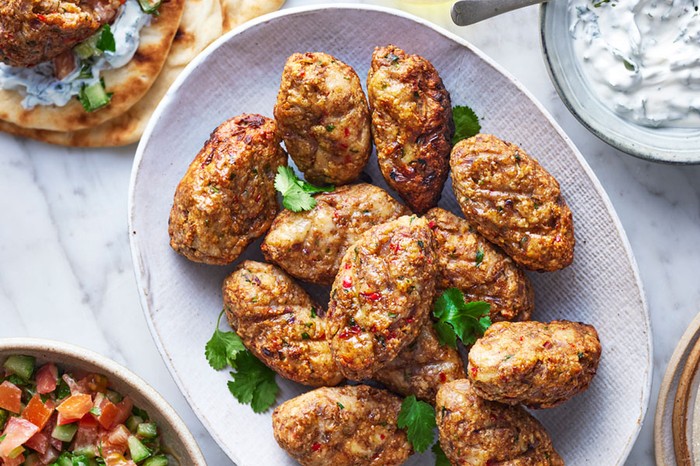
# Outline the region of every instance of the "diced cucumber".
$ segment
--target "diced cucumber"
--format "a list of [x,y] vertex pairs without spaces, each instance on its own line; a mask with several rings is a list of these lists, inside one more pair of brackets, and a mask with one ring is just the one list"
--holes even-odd
[[25,450],[25,448],[24,447],[20,445],[13,449],[8,453],[7,457],[11,459],[14,459],[21,455]]
[[162,2],[161,0],[138,0],[140,6],[142,10],[146,13],[153,14],[157,14],[160,6]]
[[144,421],[145,420],[140,417],[135,415],[131,415],[127,420],[125,424],[128,429],[133,433],[137,432],[138,425],[144,422]]
[[154,423],[139,423],[135,433],[140,437],[150,439],[157,437],[157,425]]
[[78,56],[78,57],[82,59],[86,59],[91,57],[96,54],[97,50],[95,46],[96,40],[91,40],[91,38],[75,46],[73,50]]
[[20,377],[23,381],[28,382],[34,373],[36,360],[33,356],[18,355],[14,355],[7,358],[3,365],[4,368],[14,374]]
[[128,445],[132,460],[137,463],[141,462],[147,458],[151,455],[150,451],[139,439],[132,435],[128,439]]
[[2,431],[9,417],[9,415],[8,411],[0,408],[0,431]]
[[168,466],[169,462],[166,456],[162,455],[158,455],[148,459],[141,465],[144,466]]
[[73,454],[77,456],[83,456],[87,458],[92,458],[97,457],[99,453],[98,449],[96,445],[86,445],[79,448],[73,449]]
[[122,401],[123,398],[122,395],[117,392],[111,390],[107,390],[105,394],[108,399],[113,403],[116,404]]
[[86,111],[89,112],[95,111],[107,105],[111,100],[111,94],[107,93],[102,82],[96,82],[88,86],[84,86],[79,93],[78,98]]
[[70,423],[72,424],[58,425],[53,429],[52,433],[52,437],[63,442],[70,442],[75,435],[78,429],[78,423]]

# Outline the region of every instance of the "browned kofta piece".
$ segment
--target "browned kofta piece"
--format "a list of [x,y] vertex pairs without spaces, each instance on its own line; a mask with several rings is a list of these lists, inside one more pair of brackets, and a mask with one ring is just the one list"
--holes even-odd
[[441,386],[436,397],[436,419],[438,427],[440,445],[453,466],[484,466],[497,465],[520,466],[564,466],[564,461],[555,450],[548,434],[540,423],[524,409],[519,406],[510,406],[481,399],[473,389],[469,380],[458,380]]
[[226,121],[215,130],[193,161],[176,189],[169,221],[170,244],[173,249],[191,260],[208,264],[223,265],[233,262],[253,240],[263,235],[269,228],[279,208],[274,187],[274,179],[278,167],[286,164],[286,155],[280,145],[280,140],[273,120],[259,115],[245,114]]
[[596,372],[601,354],[601,346],[596,330],[590,325],[566,321],[554,321],[549,323],[535,322],[500,322],[492,325],[470,350],[468,374],[477,393],[484,398],[509,404],[521,403],[531,408],[550,408],[558,405],[587,389]]
[[274,114],[288,152],[307,180],[317,184],[346,184],[358,178],[371,153],[371,131],[368,105],[357,74],[351,67],[334,57],[324,53],[297,53],[288,58],[283,73]]
[[404,463],[413,452],[404,431],[397,426],[399,412],[401,408],[401,399],[387,391],[363,385],[328,388],[319,388],[287,401],[274,410],[272,417],[274,436],[280,446],[303,466],[396,466]]
[[342,260],[339,272],[333,284],[328,314],[328,335],[333,355],[343,374],[349,379],[360,380],[369,378],[379,369],[391,361],[410,343],[416,338],[424,324],[428,321],[435,290],[436,263],[434,238],[425,219],[414,216],[403,216],[398,219],[375,227],[364,233],[356,243],[349,248]]
[[0,61],[12,66],[21,67],[30,67],[55,58],[69,51],[76,45],[92,36],[103,25],[112,21],[123,1],[117,0],[3,0],[0,4]]
[[224,281],[222,289],[225,310],[230,324],[250,351],[268,366],[284,377],[302,384],[313,386],[333,386],[344,380],[331,356],[329,344],[326,339],[326,322],[324,309],[314,302],[305,291],[280,269],[272,265],[246,260]]
[[418,398],[434,405],[437,391],[442,384],[455,380],[466,378],[464,364],[457,350],[449,346],[440,344],[431,322],[429,320],[423,327],[417,338],[411,343],[392,361],[377,371],[373,378],[382,383],[393,391],[405,396],[414,395]]
[[333,192],[315,195],[316,205],[312,210],[295,213],[285,209],[275,219],[261,247],[266,260],[276,263],[291,275],[302,280],[313,283],[331,285],[339,269],[341,260],[349,247],[366,231],[372,227],[410,213],[407,208],[394,199],[384,189],[365,183],[340,187]]
[[490,317],[492,321],[513,320],[529,320],[534,308],[534,290],[525,273],[501,250],[473,230],[467,221],[441,208],[433,208],[425,216],[437,239],[438,276],[437,289],[444,290],[455,287],[463,292],[466,301],[487,301],[490,305]]
[[558,182],[541,165],[518,146],[503,141],[492,135],[481,134],[459,142],[452,151],[450,160],[454,193],[468,222],[490,241],[501,247],[516,263],[530,270],[543,271],[559,270],[572,264],[575,243],[572,214],[562,196]]
[[454,128],[450,97],[437,71],[431,63],[421,56],[408,54],[396,46],[375,47],[367,82],[368,94],[372,116],[372,128],[380,169],[388,184],[400,194],[412,211],[420,214],[437,205],[449,170],[448,162]]

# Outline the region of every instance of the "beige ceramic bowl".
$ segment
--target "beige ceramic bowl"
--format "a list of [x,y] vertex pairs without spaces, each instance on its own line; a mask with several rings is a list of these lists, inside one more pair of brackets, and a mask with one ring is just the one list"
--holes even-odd
[[39,363],[52,362],[67,370],[79,370],[99,373],[108,377],[112,389],[133,399],[135,405],[147,411],[149,415],[158,425],[167,452],[179,460],[180,466],[205,466],[206,463],[196,442],[184,423],[170,405],[150,385],[127,369],[113,361],[89,350],[65,343],[51,340],[26,338],[0,338],[0,366],[9,355],[18,354],[34,356]]

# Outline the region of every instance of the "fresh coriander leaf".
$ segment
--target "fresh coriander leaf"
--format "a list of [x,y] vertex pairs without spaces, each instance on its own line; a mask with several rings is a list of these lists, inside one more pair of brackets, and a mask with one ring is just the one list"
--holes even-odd
[[452,140],[453,145],[462,140],[473,136],[479,133],[481,130],[479,119],[475,112],[469,106],[455,106],[453,109],[453,118],[455,126],[455,133]]
[[112,32],[109,24],[104,24],[100,29],[97,34],[98,34],[96,45],[95,45],[98,50],[105,51],[116,52],[116,46],[115,39]]
[[278,173],[275,178],[275,189],[283,195],[283,203],[284,207],[293,212],[298,212],[313,209],[316,205],[316,200],[310,195],[322,192],[330,192],[334,190],[334,186],[317,187],[299,179],[291,168],[283,166],[278,167]]
[[435,414],[433,407],[427,403],[418,400],[412,395],[404,399],[398,418],[398,427],[406,430],[408,439],[411,443],[416,451],[420,453],[426,451],[434,441],[434,428],[436,427]]
[[[438,323],[443,323],[449,325],[452,329],[457,337],[466,345],[470,345],[476,342],[477,338],[481,337],[485,331],[492,324],[489,316],[490,304],[482,301],[465,303],[463,294],[458,288],[450,288],[441,294],[435,302],[433,311],[433,315],[438,319]],[[441,341],[446,341],[451,342],[451,339],[445,338],[448,331],[446,326],[442,325],[437,330],[439,336],[442,331]]]
[[260,413],[266,411],[275,401],[279,388],[275,379],[275,372],[260,361],[251,353],[247,349],[237,355],[235,360],[237,371],[230,373],[233,380],[228,382],[228,387],[233,396],[241,403],[246,404],[250,404],[255,413]]
[[435,466],[452,466],[444,451],[443,451],[439,442],[436,442],[431,449],[435,456]]
[[239,336],[234,332],[223,332],[219,330],[220,322],[225,311],[223,309],[218,317],[216,329],[210,340],[206,343],[205,350],[205,356],[211,367],[216,370],[220,370],[235,361],[239,353],[246,350]]
[[434,330],[435,330],[439,341],[441,345],[445,346],[449,346],[453,348],[457,348],[457,336],[454,331],[451,325],[446,322],[436,322],[433,324]]

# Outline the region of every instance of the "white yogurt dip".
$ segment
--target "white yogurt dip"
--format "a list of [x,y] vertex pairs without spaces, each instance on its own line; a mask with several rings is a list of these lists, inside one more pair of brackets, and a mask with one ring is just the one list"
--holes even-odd
[[39,105],[46,105],[65,106],[73,97],[78,95],[83,87],[92,85],[100,80],[100,74],[103,70],[120,68],[126,65],[133,57],[139,46],[141,29],[150,23],[152,18],[150,14],[143,12],[137,0],[127,0],[120,10],[111,27],[116,46],[114,52],[106,51],[95,61],[91,68],[91,76],[81,76],[82,62],[76,55],[76,61],[78,65],[73,73],[61,80],[55,77],[53,62],[45,62],[31,68],[13,67],[0,62],[0,89],[17,90],[23,94],[22,106],[27,109],[31,109]]
[[675,127],[700,128],[700,17],[697,0],[570,0],[570,29],[575,53],[579,60],[581,69],[598,98],[620,116],[640,125],[655,127]]

